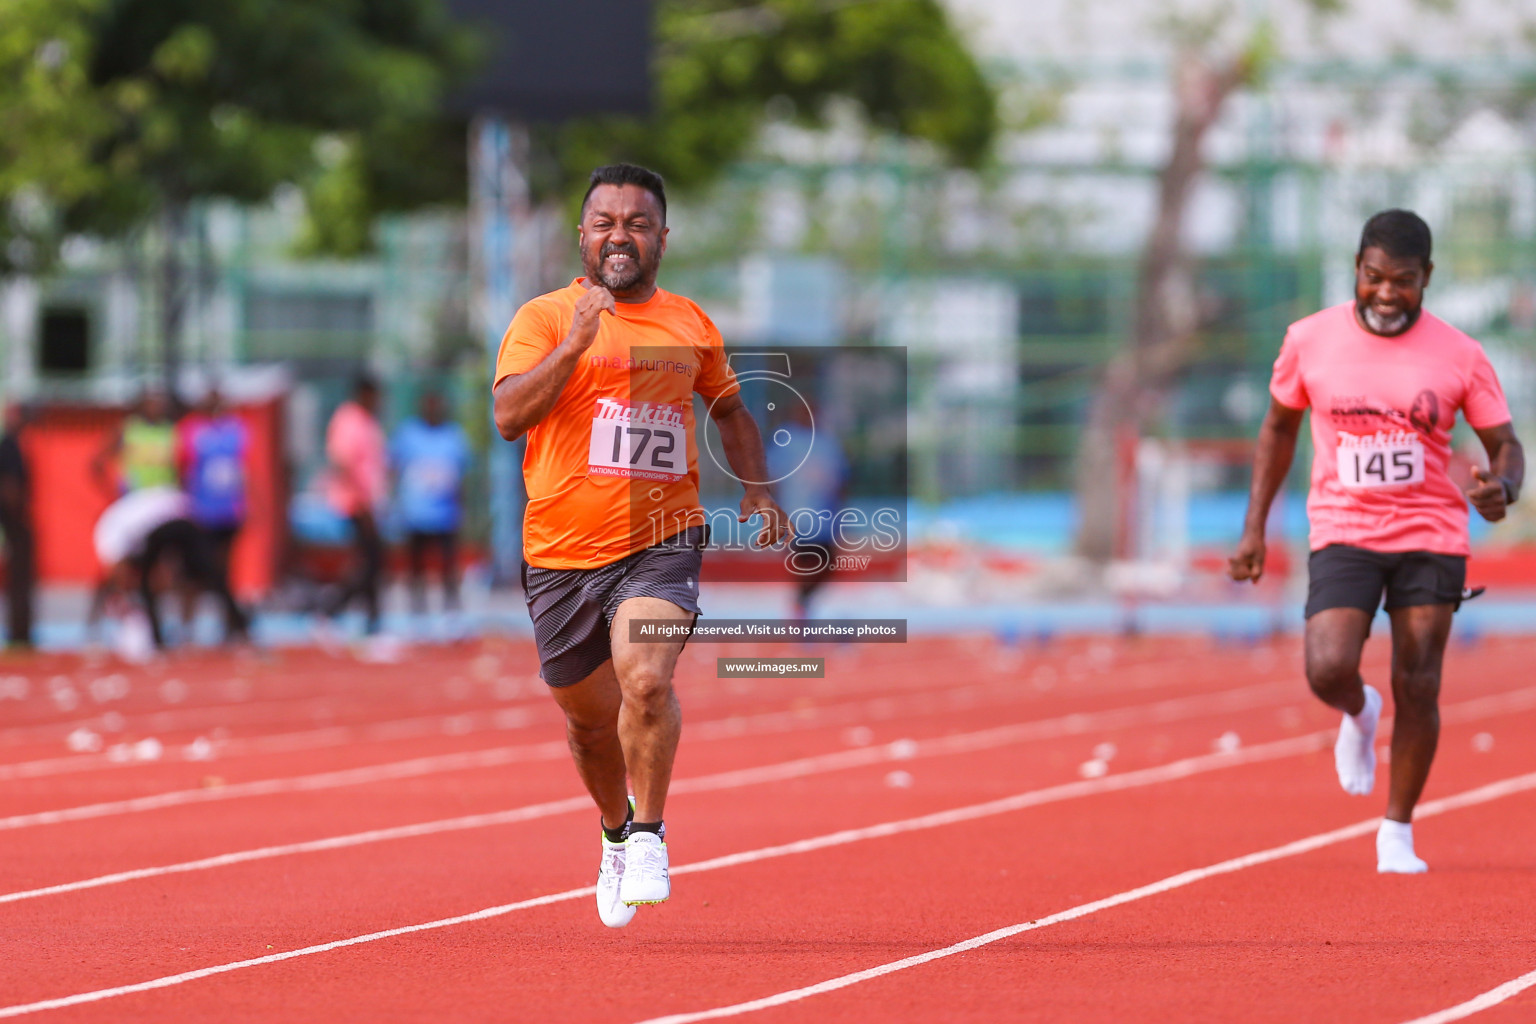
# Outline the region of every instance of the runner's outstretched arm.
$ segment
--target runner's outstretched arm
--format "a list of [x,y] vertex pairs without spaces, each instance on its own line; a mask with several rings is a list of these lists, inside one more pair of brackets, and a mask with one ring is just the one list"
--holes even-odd
[[577,300],[572,325],[564,339],[537,365],[525,373],[507,376],[494,387],[493,416],[500,434],[505,440],[515,441],[544,418],[556,402],[583,354],[595,341],[602,311],[615,312],[615,300],[607,288],[593,285]]
[[1482,517],[1491,522],[1503,520],[1508,505],[1517,500],[1523,482],[1524,468],[1523,448],[1515,434],[1511,423],[1505,423],[1494,427],[1476,430],[1489,457],[1489,471],[1474,467],[1475,485],[1468,490],[1468,498]]
[[1229,559],[1229,574],[1233,580],[1253,580],[1256,584],[1263,574],[1266,550],[1265,528],[1271,506],[1291,466],[1304,411],[1287,406],[1272,398],[1271,405],[1261,427],[1255,452],[1252,483],[1242,538],[1236,554]]
[[766,484],[768,473],[761,434],[754,418],[737,393],[720,398],[711,405],[711,415],[719,430],[725,454],[735,476],[744,484],[745,492],[738,521],[745,522],[754,515],[762,515],[762,525],[755,543],[759,547],[768,547],[793,537],[793,531],[783,510],[773,499]]

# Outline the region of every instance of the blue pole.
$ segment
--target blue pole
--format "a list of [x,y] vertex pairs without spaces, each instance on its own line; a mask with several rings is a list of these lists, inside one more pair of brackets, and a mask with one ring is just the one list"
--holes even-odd
[[[479,312],[487,348],[489,366],[493,369],[502,338],[520,299],[515,253],[518,216],[527,205],[526,178],[519,163],[526,153],[526,134],[498,117],[482,115],[471,128],[471,173],[476,289],[480,297]],[[488,458],[489,532],[492,581],[505,586],[517,578],[522,555],[521,520],[526,497],[521,471],[523,444],[503,442],[492,428]]]

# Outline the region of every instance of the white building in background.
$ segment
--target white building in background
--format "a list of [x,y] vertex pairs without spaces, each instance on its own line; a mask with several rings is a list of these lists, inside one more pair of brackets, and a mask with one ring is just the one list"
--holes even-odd
[[[1194,25],[1211,25],[1208,53],[1231,56],[1259,43],[1268,56],[1268,70],[1256,87],[1235,96],[1207,140],[1207,156],[1215,167],[1260,164],[1310,168],[1334,177],[1313,208],[1296,180],[1277,175],[1265,212],[1269,243],[1286,249],[1315,240],[1334,246],[1358,231],[1358,209],[1380,206],[1381,179],[1390,178],[1395,201],[1413,204],[1433,222],[1448,223],[1465,191],[1500,193],[1508,206],[1508,230],[1520,238],[1536,233],[1536,193],[1529,174],[1536,146],[1536,104],[1520,93],[1536,59],[1536,6],[1526,0],[1340,0],[1334,14],[1312,0],[1033,0],[944,0],[979,54],[1007,80],[1004,110],[1012,114],[1046,103],[1055,115],[1034,130],[1009,133],[1003,160],[1019,169],[1154,169],[1167,157],[1174,106],[1170,84],[1177,40]],[[1049,195],[1079,211],[1075,242],[1091,248],[1115,249],[1140,242],[1153,214],[1146,178],[1061,180],[1024,173],[1015,187],[1032,200]],[[1230,248],[1245,225],[1244,198],[1212,179],[1197,196],[1188,227],[1190,244],[1207,253]],[[1363,180],[1364,195],[1346,183]]]
[[[184,249],[185,296],[180,351],[185,382],[230,376],[241,363],[282,363],[296,370],[298,377],[346,378],[365,365],[382,372],[441,363],[444,352],[468,344],[463,218],[441,212],[389,218],[380,223],[378,251],[365,258],[347,261],[306,259],[295,251],[302,213],[292,198],[281,196],[266,207],[250,209],[219,201],[194,207],[192,235]],[[57,271],[42,279],[13,278],[0,287],[0,362],[4,393],[122,402],[131,398],[145,380],[158,379],[161,363],[155,268],[159,255],[134,243],[114,244],[76,238],[65,245]]]
[[1531,40],[1523,32],[1536,22],[1536,12],[1526,0],[1449,0],[1443,3],[1420,0],[1341,0],[1336,4],[1305,0],[1038,0],[1025,4],[1006,0],[941,0],[959,22],[975,50],[989,60],[1165,61],[1171,52],[1169,25],[1210,23],[1213,15],[1226,14],[1217,24],[1216,39],[1237,42],[1261,22],[1270,25],[1279,57],[1288,60],[1344,60],[1364,64],[1408,57],[1439,62],[1495,58],[1523,61],[1531,56]]

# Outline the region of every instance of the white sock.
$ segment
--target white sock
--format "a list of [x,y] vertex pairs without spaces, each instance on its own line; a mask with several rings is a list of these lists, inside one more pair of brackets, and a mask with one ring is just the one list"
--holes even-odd
[[1415,854],[1411,824],[1384,819],[1377,834],[1378,872],[1413,874],[1427,872],[1427,864]]
[[1367,795],[1374,787],[1376,768],[1375,737],[1383,701],[1379,691],[1367,684],[1364,688],[1365,702],[1361,712],[1355,715],[1344,714],[1336,741],[1335,750],[1336,769],[1342,789],[1353,795]]

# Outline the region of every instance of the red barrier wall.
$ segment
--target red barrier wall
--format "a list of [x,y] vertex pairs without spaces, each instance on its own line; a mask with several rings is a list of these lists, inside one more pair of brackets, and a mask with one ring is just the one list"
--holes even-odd
[[[94,584],[101,572],[92,543],[93,526],[112,498],[91,473],[91,462],[106,441],[118,428],[127,411],[121,408],[51,407],[40,409],[24,436],[24,446],[33,480],[35,526],[40,580],[45,583]],[[277,558],[286,536],[287,487],[281,465],[282,400],[278,398],[231,408],[246,424],[252,441],[247,461],[249,518],[232,551],[231,584],[244,599],[262,596],[271,589],[276,575]]]

